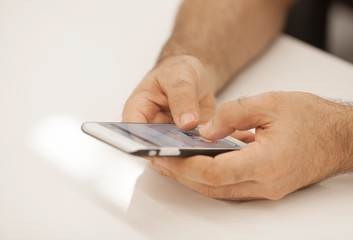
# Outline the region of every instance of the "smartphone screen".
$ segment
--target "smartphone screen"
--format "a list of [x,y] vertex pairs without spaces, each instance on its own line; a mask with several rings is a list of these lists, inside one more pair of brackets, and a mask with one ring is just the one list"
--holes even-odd
[[185,131],[179,129],[176,125],[172,124],[146,124],[124,123],[98,123],[107,128],[144,145],[149,148],[164,147],[177,147],[181,149],[207,148],[237,150],[241,149],[241,146],[233,142],[226,139],[222,139],[215,141],[208,140],[202,137],[199,133],[198,128],[191,130]]

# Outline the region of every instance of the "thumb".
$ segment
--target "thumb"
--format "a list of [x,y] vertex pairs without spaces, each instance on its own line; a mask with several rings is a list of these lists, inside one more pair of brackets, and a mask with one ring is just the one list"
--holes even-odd
[[222,138],[228,136],[237,130],[241,131],[259,127],[265,127],[271,120],[273,109],[272,107],[273,101],[271,94],[262,94],[251,97],[244,98],[222,104],[218,110],[213,118],[205,125],[200,129],[200,132],[203,137],[214,140]]

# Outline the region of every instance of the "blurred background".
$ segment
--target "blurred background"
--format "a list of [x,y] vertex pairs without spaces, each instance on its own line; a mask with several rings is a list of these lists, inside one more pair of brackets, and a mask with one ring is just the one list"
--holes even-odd
[[330,14],[329,30],[328,41],[328,48],[330,52],[344,59],[353,63],[353,8],[347,6],[347,3],[341,2],[337,2],[331,7]]
[[353,0],[299,0],[292,9],[289,15],[285,32],[293,36],[317,47],[327,51],[339,57],[348,61],[353,62]]

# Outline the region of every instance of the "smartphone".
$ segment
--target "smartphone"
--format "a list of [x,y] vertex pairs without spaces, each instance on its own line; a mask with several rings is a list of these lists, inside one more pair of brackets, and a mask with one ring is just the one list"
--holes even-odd
[[202,137],[199,133],[199,126],[193,130],[181,130],[174,124],[157,124],[135,123],[111,122],[87,122],[82,124],[82,130],[86,133],[114,147],[131,154],[142,156],[148,156],[152,157],[157,156],[173,156],[186,157],[194,155],[205,155],[212,156],[229,151],[238,150],[247,145],[246,144],[234,138],[229,137],[215,141],[208,140]]

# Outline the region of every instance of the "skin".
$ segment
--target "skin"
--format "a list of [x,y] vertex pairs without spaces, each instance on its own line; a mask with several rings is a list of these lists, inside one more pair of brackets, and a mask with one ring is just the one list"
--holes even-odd
[[346,106],[329,101],[308,93],[292,92],[271,92],[222,104],[214,117],[204,126],[200,129],[200,133],[206,138],[214,140],[227,136],[238,130],[257,129],[253,141],[239,151],[234,151],[221,154],[213,158],[206,156],[196,156],[188,158],[155,158],[152,164],[162,174],[173,178],[186,186],[211,198],[234,200],[265,199],[277,200],[296,190],[336,174],[353,170],[353,107]]
[[[182,129],[194,129],[198,124],[209,122],[200,130],[203,136],[212,140],[231,135],[250,144],[240,151],[228,152],[215,157],[197,156],[186,158],[158,158],[150,159],[153,166],[162,174],[170,177],[190,188],[212,198],[237,200],[262,198],[271,199],[278,199],[302,187],[321,180],[335,174],[352,170],[352,108],[347,106],[331,102],[307,93],[268,93],[223,104],[216,113],[215,94],[236,74],[264,50],[278,34],[284,25],[287,12],[293,1],[285,0],[185,0],[180,8],[171,37],[163,48],[155,67],[150,71],[136,88],[126,103],[123,112],[123,122],[174,123]],[[246,130],[256,127],[256,135]]]
[[156,65],[140,83],[127,101],[123,113],[123,120],[129,122],[169,123],[173,122],[183,129],[193,129],[200,123],[207,121],[214,113],[216,108],[215,95],[230,79],[261,52],[277,35],[281,31],[290,2],[286,0],[221,0],[217,1],[211,0],[185,0],[181,5],[172,34],[162,51]]

